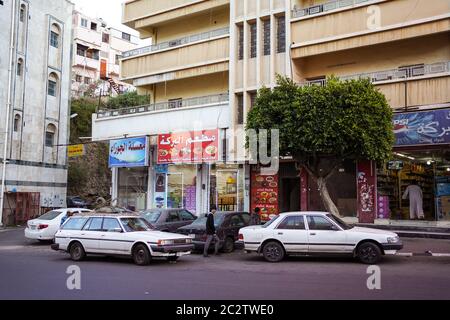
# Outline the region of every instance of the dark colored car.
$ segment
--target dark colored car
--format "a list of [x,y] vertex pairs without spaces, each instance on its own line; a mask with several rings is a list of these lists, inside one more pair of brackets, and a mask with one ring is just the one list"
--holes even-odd
[[[246,212],[217,212],[214,216],[214,221],[216,228],[216,232],[220,240],[220,247],[223,252],[229,253],[235,250],[235,243],[238,239],[238,234],[240,229],[249,225],[250,221],[250,214]],[[207,238],[206,231],[206,215],[204,215],[191,224],[178,229],[177,232],[185,235],[189,235],[193,238],[193,242],[196,250],[203,250]],[[211,246],[212,249],[214,245],[214,240]]]
[[85,200],[78,196],[69,196],[66,201],[67,203],[67,207],[70,208],[88,208],[90,204]]
[[197,217],[187,210],[183,209],[152,209],[141,212],[141,215],[156,229],[161,231],[172,232],[176,232],[178,228],[188,225],[195,221]]

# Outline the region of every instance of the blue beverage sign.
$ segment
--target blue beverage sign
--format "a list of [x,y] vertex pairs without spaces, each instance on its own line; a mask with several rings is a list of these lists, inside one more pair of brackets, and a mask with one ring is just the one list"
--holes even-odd
[[428,145],[431,144],[443,144],[450,143],[450,109],[442,109],[440,110],[426,111],[394,114],[394,121],[395,146]]
[[148,145],[148,141],[147,137],[141,137],[137,138],[131,138],[115,140],[110,140],[109,163],[109,167],[140,167],[148,165],[149,151]]

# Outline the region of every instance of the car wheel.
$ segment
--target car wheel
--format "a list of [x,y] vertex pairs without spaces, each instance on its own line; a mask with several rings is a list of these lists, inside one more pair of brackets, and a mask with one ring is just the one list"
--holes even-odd
[[166,259],[170,262],[175,262],[180,258],[177,256],[170,256],[172,257],[169,257]]
[[264,245],[263,250],[262,250],[264,258],[269,262],[279,262],[283,260],[285,255],[285,252],[283,247],[280,243],[276,242],[272,241],[274,242],[268,242],[268,243]]
[[382,253],[381,252],[380,248],[375,244],[370,242],[365,242],[367,243],[362,243],[358,248],[357,252],[357,256],[362,263],[367,264],[376,264],[381,258]]
[[75,261],[79,261],[83,260],[86,256],[85,250],[84,249],[81,243],[77,242],[74,242],[70,247],[70,248],[69,252],[72,260]]
[[230,253],[234,251],[234,242],[233,238],[229,237],[227,237],[224,242],[223,244],[222,251],[225,253]]
[[150,263],[151,257],[148,249],[145,245],[141,244],[139,244],[134,248],[133,253],[133,259],[135,263],[136,264],[142,266],[147,265]]

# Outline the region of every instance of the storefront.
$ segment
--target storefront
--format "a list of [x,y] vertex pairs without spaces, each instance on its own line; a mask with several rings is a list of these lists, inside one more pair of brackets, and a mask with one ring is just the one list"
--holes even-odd
[[[394,116],[395,135],[396,139],[393,159],[377,170],[377,218],[396,220],[414,220],[422,218],[428,221],[437,221],[450,220],[450,109],[445,109],[403,113],[399,113]],[[410,185],[414,189],[417,193],[411,192]],[[410,211],[410,203],[414,209]]]

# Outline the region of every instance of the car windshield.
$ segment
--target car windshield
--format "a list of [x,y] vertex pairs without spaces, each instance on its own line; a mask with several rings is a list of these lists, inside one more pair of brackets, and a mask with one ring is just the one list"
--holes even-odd
[[275,216],[270,220],[268,221],[263,225],[262,224],[262,228],[266,228],[268,227],[280,217],[279,215]]
[[143,213],[144,218],[151,223],[156,223],[161,215],[161,212],[159,211],[148,211]]
[[[214,223],[215,227],[218,227],[222,222],[225,216],[223,213],[218,212],[214,214]],[[207,217],[205,216],[201,216],[203,217],[200,217],[191,224],[192,225],[202,226],[206,226]]]
[[37,218],[40,220],[52,220],[59,216],[62,212],[60,211],[50,211],[39,217]]
[[352,228],[354,227],[350,226],[344,222],[344,221],[337,217],[331,214],[327,214],[327,217],[331,219],[332,220],[344,230],[347,230]]
[[126,232],[151,231],[152,230],[148,225],[144,219],[140,218],[122,218],[120,219],[124,228]]

